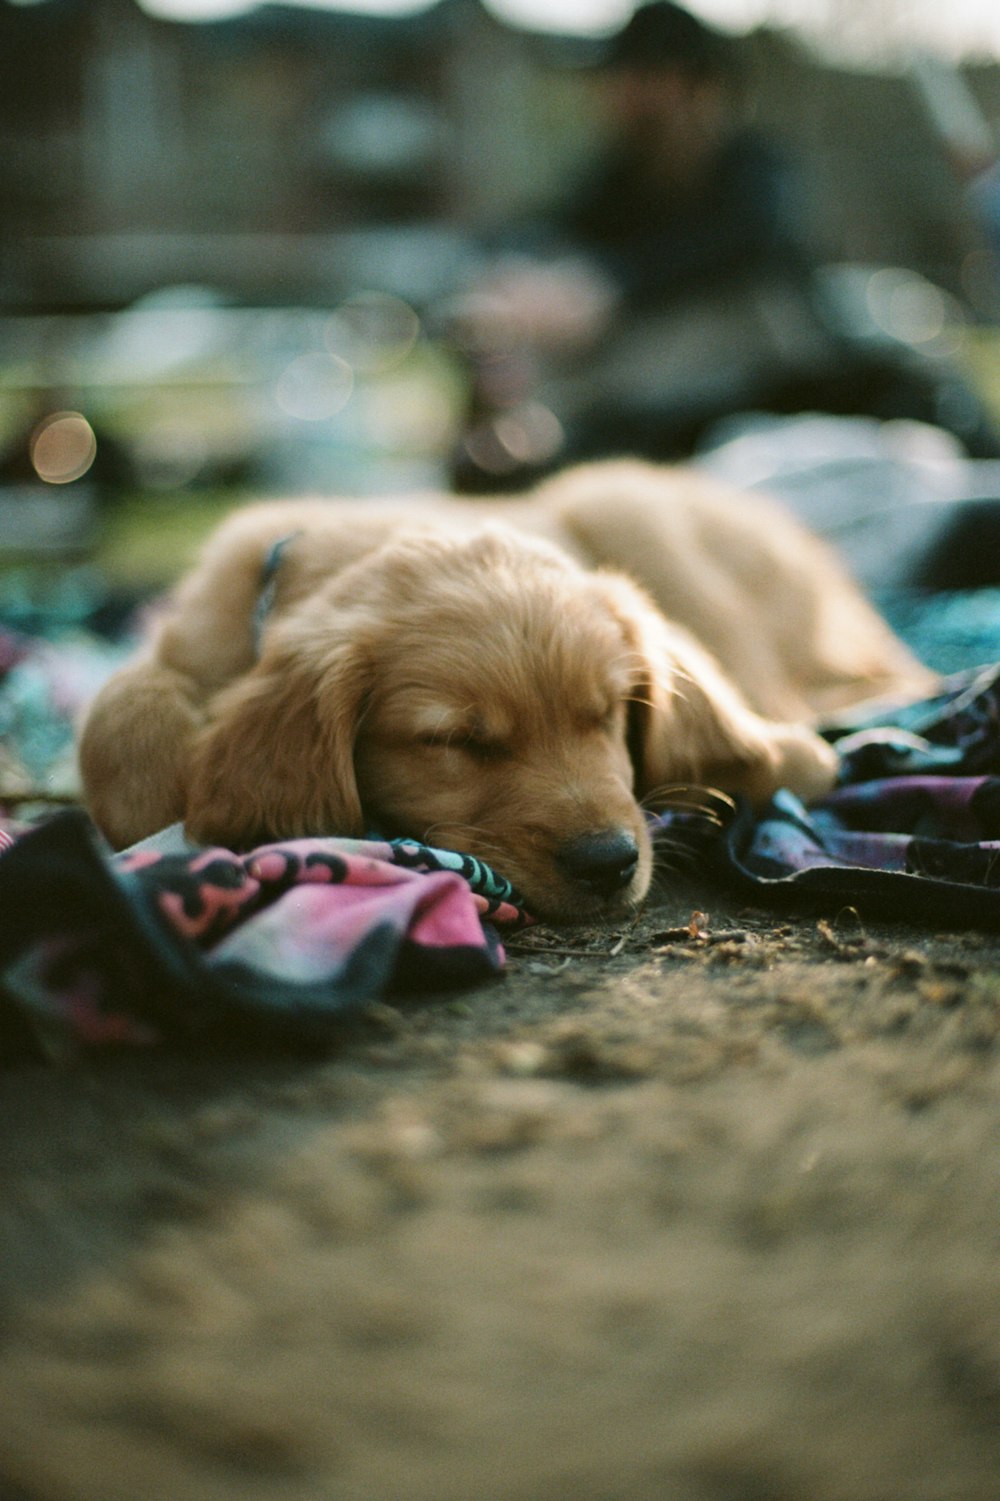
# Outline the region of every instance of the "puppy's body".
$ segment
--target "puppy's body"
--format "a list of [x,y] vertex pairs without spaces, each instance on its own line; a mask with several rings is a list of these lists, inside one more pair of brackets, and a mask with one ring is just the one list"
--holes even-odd
[[[833,753],[808,727],[818,712],[887,691],[922,691],[932,681],[856,591],[832,555],[779,509],[726,492],[688,473],[623,462],[572,470],[524,498],[504,501],[286,502],[248,507],[224,523],[179,591],[147,655],[115,676],[95,701],[82,732],[81,767],[92,815],[114,845],[122,847],[181,817],[194,837],[242,848],[261,839],[313,834],[401,833],[478,854],[516,882],[535,911],[552,918],[619,916],[648,889],[651,853],[638,800],[655,807],[679,783],[700,783],[762,799],[784,784],[808,797],[826,790],[833,778]],[[277,543],[280,557],[262,616],[262,584]]]

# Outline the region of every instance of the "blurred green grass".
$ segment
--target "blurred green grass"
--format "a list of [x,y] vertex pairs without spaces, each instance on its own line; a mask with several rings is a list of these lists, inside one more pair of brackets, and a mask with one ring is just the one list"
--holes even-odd
[[152,593],[168,584],[188,566],[204,539],[227,513],[251,497],[236,490],[214,489],[169,496],[134,493],[122,497],[101,519],[95,539],[91,561],[112,588],[125,592]]
[[998,424],[1000,426],[1000,329],[991,324],[966,329],[962,337],[960,349],[960,358],[972,383]]

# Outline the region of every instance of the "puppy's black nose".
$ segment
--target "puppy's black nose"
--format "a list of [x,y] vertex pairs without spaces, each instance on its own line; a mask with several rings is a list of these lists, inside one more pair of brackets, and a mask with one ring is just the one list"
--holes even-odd
[[581,835],[563,845],[557,852],[557,860],[565,874],[587,890],[597,895],[611,896],[627,885],[635,874],[639,853],[635,838],[626,829],[610,828]]

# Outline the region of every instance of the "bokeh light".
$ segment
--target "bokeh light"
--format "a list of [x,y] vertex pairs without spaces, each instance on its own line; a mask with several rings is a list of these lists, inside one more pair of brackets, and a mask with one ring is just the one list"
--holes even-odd
[[963,313],[958,304],[943,291],[920,275],[901,268],[883,268],[869,278],[867,290],[868,309],[875,323],[882,331],[903,342],[920,347],[926,353],[937,354],[954,353],[963,321]]
[[325,332],[325,344],[333,355],[344,360],[359,373],[369,375],[387,373],[402,364],[416,344],[420,331],[420,317],[406,301],[396,296],[374,291],[365,291],[350,297],[331,316]]
[[346,360],[335,354],[316,352],[301,355],[290,362],[280,374],[275,385],[275,399],[284,414],[302,421],[322,421],[333,417],[345,407],[353,391],[354,379],[352,367]]
[[30,440],[30,458],[36,473],[44,482],[56,485],[67,484],[79,479],[91,469],[97,454],[97,440],[91,425],[81,413],[69,411],[50,414],[36,426]]
[[463,442],[465,452],[479,469],[499,477],[514,473],[522,467],[547,463],[557,455],[564,441],[564,431],[556,414],[540,403],[526,402],[519,406],[480,424],[467,434]]

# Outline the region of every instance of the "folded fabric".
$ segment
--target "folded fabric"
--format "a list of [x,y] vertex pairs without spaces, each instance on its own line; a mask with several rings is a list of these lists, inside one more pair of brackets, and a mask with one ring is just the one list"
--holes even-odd
[[219,848],[169,855],[150,845],[111,857],[83,813],[72,809],[27,832],[9,824],[0,833],[6,846],[0,864],[0,1055],[59,1054],[74,1046],[158,1041],[300,1042],[330,1038],[345,1019],[388,991],[474,984],[498,972],[505,959],[494,925],[517,926],[526,919],[510,886],[475,859],[405,841],[293,840],[238,854]]
[[876,708],[828,727],[827,733],[841,756],[840,784],[830,795],[807,808],[785,789],[761,813],[741,808],[712,853],[715,869],[771,903],[786,897],[854,905],[866,915],[892,915],[940,926],[1000,928],[1000,666],[990,666],[947,679],[941,692],[926,701]]

